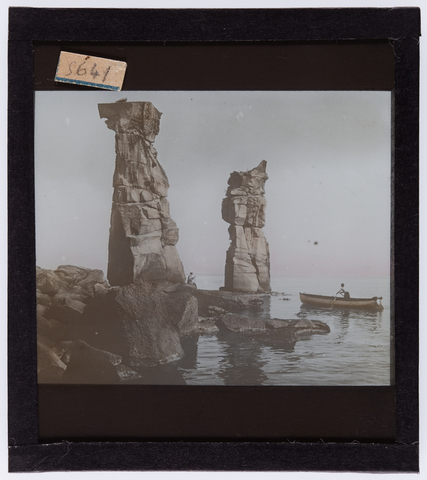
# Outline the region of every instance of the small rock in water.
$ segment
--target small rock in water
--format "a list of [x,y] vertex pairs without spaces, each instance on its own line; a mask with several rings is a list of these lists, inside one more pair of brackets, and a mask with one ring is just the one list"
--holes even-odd
[[67,367],[62,378],[63,383],[69,383],[73,384],[78,383],[84,384],[87,383],[99,384],[106,383],[119,383],[120,379],[118,374],[114,366],[121,362],[121,357],[95,348],[80,340],[76,340],[72,348]]
[[126,366],[121,364],[119,364],[115,366],[117,373],[119,377],[122,382],[137,379],[142,377],[137,372]]
[[213,306],[209,306],[208,309],[208,314],[211,316],[219,316],[223,315],[227,313],[227,311],[219,307]]

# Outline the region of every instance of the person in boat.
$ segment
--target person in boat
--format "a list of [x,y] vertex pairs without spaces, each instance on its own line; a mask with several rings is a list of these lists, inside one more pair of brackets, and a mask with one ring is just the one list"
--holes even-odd
[[194,274],[192,273],[194,272],[190,272],[190,274],[188,276],[187,280],[187,284],[192,285],[196,285],[195,282],[195,278],[196,278]]
[[350,299],[350,295],[348,291],[345,291],[343,287],[346,285],[343,282],[341,285],[341,289],[337,292],[335,296],[341,295],[345,298],[343,299]]

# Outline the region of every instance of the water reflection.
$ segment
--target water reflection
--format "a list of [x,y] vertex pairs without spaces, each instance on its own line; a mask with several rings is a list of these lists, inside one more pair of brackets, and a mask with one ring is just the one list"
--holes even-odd
[[341,327],[341,333],[338,337],[342,338],[347,335],[350,325],[354,323],[359,326],[361,326],[366,330],[372,332],[380,331],[383,314],[383,311],[374,311],[355,309],[342,309],[322,308],[305,305],[301,305],[299,311],[296,315],[297,317],[307,319],[314,319],[322,321],[329,324],[333,322],[336,325]]
[[348,312],[343,312],[343,314],[339,319],[339,323],[341,327],[341,331],[339,335],[338,333],[338,337],[340,340],[343,339],[348,334],[350,322],[349,323],[350,313]]
[[198,344],[199,336],[189,336],[181,339],[181,344],[184,351],[184,357],[178,362],[178,366],[183,369],[195,369],[197,365],[198,349]]
[[379,321],[380,323],[382,316],[383,311],[375,311],[356,309],[321,308],[307,305],[300,305],[300,311],[296,315],[301,318],[306,318],[314,316],[320,320],[323,318],[356,319],[363,319]]
[[224,381],[225,385],[262,385],[268,378],[264,371],[264,367],[267,362],[262,359],[262,349],[260,344],[256,338],[246,336],[233,333],[223,332],[218,334],[218,339],[223,342],[224,348],[224,355],[220,361],[218,374]]

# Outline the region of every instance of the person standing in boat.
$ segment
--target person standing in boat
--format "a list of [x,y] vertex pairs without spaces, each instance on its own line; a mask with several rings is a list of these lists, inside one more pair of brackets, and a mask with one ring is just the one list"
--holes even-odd
[[350,299],[350,295],[348,291],[345,291],[343,287],[346,285],[343,283],[341,284],[341,288],[336,294],[336,296],[341,295],[345,298],[343,299]]

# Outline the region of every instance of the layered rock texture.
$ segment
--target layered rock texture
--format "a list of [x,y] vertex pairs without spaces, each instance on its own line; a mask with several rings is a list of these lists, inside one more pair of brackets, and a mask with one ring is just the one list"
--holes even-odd
[[161,114],[150,102],[117,102],[98,105],[100,117],[105,118],[107,127],[115,131],[116,164],[113,181],[114,188],[109,245],[109,257],[107,277],[111,285],[117,286],[148,281],[168,281],[174,283],[185,282],[184,270],[175,245],[178,240],[178,228],[170,216],[167,195],[169,185],[167,176],[157,159],[157,153],[153,145],[155,138],[158,133]]
[[92,347],[83,341],[84,337],[81,325],[86,325],[87,321],[85,317],[86,311],[92,304],[100,301],[107,296],[111,288],[102,271],[68,265],[63,265],[54,270],[48,270],[37,267],[36,275],[37,293],[37,331],[38,377],[40,383],[58,383],[64,381],[68,383],[110,383],[119,382],[122,377],[121,357]]
[[226,255],[225,278],[225,290],[236,292],[250,292],[259,293],[271,291],[270,282],[270,268],[269,247],[261,227],[265,226],[265,218],[266,200],[264,196],[264,186],[268,177],[266,171],[267,162],[263,160],[256,168],[245,172],[233,172],[228,181],[229,186],[222,204],[222,218],[230,224],[229,231],[231,243]]
[[198,320],[198,301],[191,293],[174,288],[169,293],[154,283],[135,283],[120,287],[111,287],[101,271],[68,265],[63,265],[54,270],[37,269],[37,326],[38,378],[40,383],[116,383],[132,381],[141,377],[133,368],[166,364],[182,357],[184,353],[181,344],[182,337],[212,332],[213,322],[204,324]]

